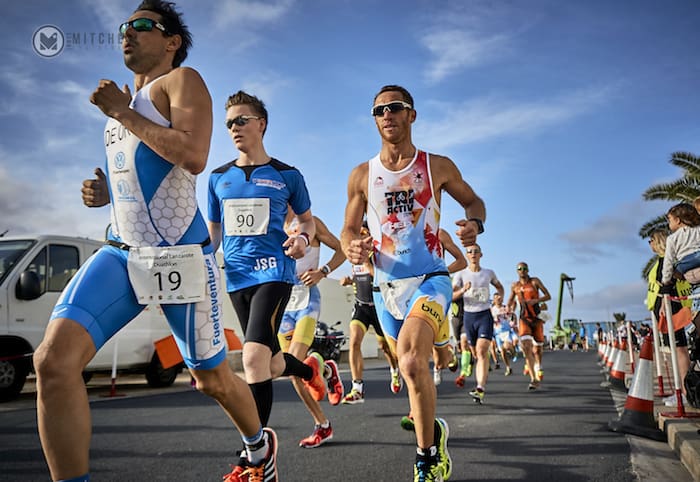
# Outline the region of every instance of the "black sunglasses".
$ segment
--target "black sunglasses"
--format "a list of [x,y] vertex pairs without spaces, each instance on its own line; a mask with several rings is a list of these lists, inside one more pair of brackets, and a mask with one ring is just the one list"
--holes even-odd
[[529,270],[528,267],[520,266],[516,268],[519,271],[527,271]]
[[240,115],[232,119],[227,119],[225,123],[227,128],[230,130],[234,124],[238,126],[244,126],[248,124],[252,119],[260,119],[264,118],[259,116],[245,115]]
[[406,109],[413,109],[412,105],[406,102],[400,101],[393,101],[386,104],[380,104],[373,107],[371,112],[373,116],[382,116],[386,112],[395,113],[400,112]]
[[131,27],[138,32],[142,32],[151,31],[154,27],[159,30],[168,35],[168,33],[165,27],[160,23],[156,21],[149,18],[139,18],[122,23],[119,27],[120,36],[124,36],[129,27]]

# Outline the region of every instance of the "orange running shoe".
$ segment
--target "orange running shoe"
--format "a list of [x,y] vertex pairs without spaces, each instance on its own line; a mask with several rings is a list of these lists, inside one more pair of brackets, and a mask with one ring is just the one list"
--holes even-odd
[[322,372],[324,364],[322,357],[318,354],[314,352],[309,355],[304,361],[305,364],[312,368],[313,374],[311,380],[302,380],[304,384],[312,396],[317,401],[321,401],[326,395],[327,390],[325,381],[322,375]]

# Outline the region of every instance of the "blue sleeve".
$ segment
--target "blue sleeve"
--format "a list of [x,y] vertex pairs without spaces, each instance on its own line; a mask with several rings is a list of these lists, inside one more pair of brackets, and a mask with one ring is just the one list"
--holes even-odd
[[215,174],[211,174],[209,179],[208,188],[208,218],[210,222],[217,223],[221,223],[221,213],[220,204],[215,188],[219,175]]
[[311,203],[309,193],[302,174],[296,168],[285,172],[291,196],[289,202],[295,214],[300,214],[308,211],[311,207]]

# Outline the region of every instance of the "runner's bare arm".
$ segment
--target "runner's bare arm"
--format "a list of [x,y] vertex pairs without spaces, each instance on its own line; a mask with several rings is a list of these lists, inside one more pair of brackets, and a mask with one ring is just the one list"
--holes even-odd
[[106,177],[103,171],[99,167],[94,170],[95,175],[95,179],[88,179],[83,181],[81,192],[83,203],[89,207],[99,207],[104,206],[110,203],[109,194]]
[[449,273],[454,273],[467,267],[467,261],[462,251],[454,242],[448,232],[441,228],[438,233],[439,239],[445,250],[454,257],[454,261],[446,267]]
[[333,250],[333,254],[330,260],[326,264],[330,269],[330,271],[333,271],[343,264],[346,258],[342,250],[341,244],[338,238],[332,234],[323,221],[316,217],[314,217],[316,224],[316,238],[322,243],[332,250]]
[[483,223],[486,219],[485,205],[483,201],[463,178],[459,170],[452,160],[446,157],[437,155],[431,155],[432,171],[436,179],[434,179],[436,200],[440,202],[440,191],[444,190],[464,208],[466,218],[455,222],[458,226],[456,233],[463,246],[475,243],[478,232],[476,223],[467,221],[470,219],[480,219]]
[[[287,238],[283,245],[286,255],[296,259],[303,257],[307,246],[309,245],[305,236],[301,235],[296,235]],[[311,210],[308,210],[303,213],[296,215],[298,222],[298,233],[304,233],[308,238],[309,244],[316,234],[316,225]]]
[[341,235],[341,245],[348,260],[353,264],[360,264],[367,260],[372,248],[372,237],[361,238],[361,232],[363,217],[366,211],[367,205],[367,195],[368,163],[366,162],[356,167],[351,173],[348,182],[348,200],[345,213],[344,225]]
[[212,107],[211,98],[204,82],[198,73],[190,68],[182,67],[173,70],[155,84],[151,92],[151,99],[161,114],[170,120],[171,128],[160,126],[128,107],[131,96],[128,86],[121,91],[113,81],[101,80],[90,100],[108,116],[117,120],[163,158],[193,174],[199,174],[205,169],[209,150],[212,128]]
[[543,294],[543,296],[539,298],[538,297],[538,302],[545,302],[551,300],[551,296],[549,292],[545,286],[543,284],[539,278],[534,278],[534,283],[535,287],[539,289]]
[[222,227],[221,223],[216,223],[208,220],[207,224],[209,235],[214,251],[218,250],[220,244],[222,239]]

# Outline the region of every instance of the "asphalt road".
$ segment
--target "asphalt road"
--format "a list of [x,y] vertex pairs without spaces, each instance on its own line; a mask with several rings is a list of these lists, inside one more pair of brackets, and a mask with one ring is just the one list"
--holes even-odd
[[[545,379],[541,389],[532,393],[527,390],[528,379],[522,375],[522,359],[516,363],[513,375],[505,378],[503,369],[491,371],[484,405],[473,404],[467,393],[471,385],[459,390],[453,382],[455,375],[445,369],[438,391],[438,412],[450,425],[449,449],[453,459],[452,481],[480,480],[595,481],[656,480],[690,480],[676,475],[668,479],[661,465],[679,463],[666,443],[645,442],[644,460],[650,467],[643,478],[631,461],[632,450],[626,436],[608,431],[607,423],[618,416],[610,391],[600,388],[602,379],[594,352],[545,352]],[[238,434],[214,402],[190,388],[185,378],[166,391],[153,392],[145,389],[140,381],[117,385],[117,392],[127,396],[108,398],[108,387],[91,384],[93,432],[91,455],[92,481],[220,481],[241,445]],[[400,417],[408,412],[406,391],[394,396],[388,389],[389,370],[378,360],[367,360],[365,375],[366,402],[360,405],[332,407],[323,401],[323,408],[334,426],[334,440],[316,449],[299,449],[297,442],[311,431],[313,422],[287,380],[275,381],[275,403],[270,424],[277,432],[279,440],[278,467],[281,481],[412,481],[412,465],[415,455],[415,437],[399,427]],[[49,481],[37,433],[32,391],[17,401],[0,406],[0,481]],[[345,364],[341,366],[347,389],[349,373]]]

